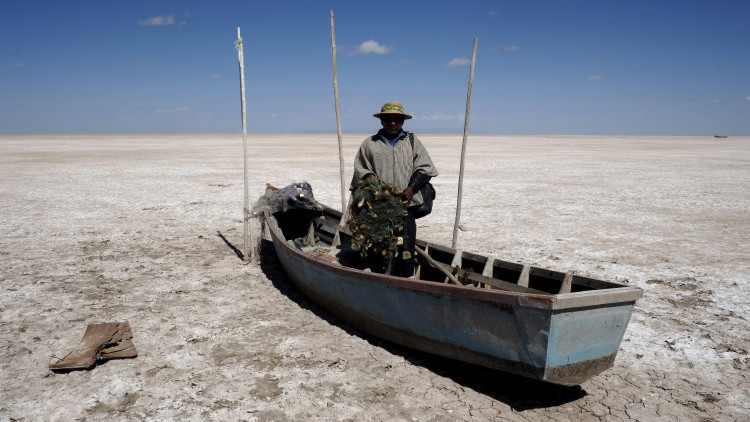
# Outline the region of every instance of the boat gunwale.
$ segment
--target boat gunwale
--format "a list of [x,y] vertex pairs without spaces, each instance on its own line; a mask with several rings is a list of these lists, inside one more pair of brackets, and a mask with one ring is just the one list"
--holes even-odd
[[[335,273],[343,273],[359,279],[364,279],[400,288],[430,293],[445,294],[465,298],[487,301],[507,303],[556,311],[565,311],[583,308],[602,306],[633,305],[635,301],[643,296],[643,290],[636,287],[623,285],[618,287],[569,293],[553,294],[539,294],[524,292],[519,292],[497,289],[481,289],[470,286],[459,286],[447,283],[443,283],[413,279],[371,272],[336,264],[314,255],[301,250],[289,244],[273,214],[266,210],[263,216],[272,235],[275,244],[280,243],[285,248],[299,258],[326,268]],[[329,212],[334,210],[326,207]]]

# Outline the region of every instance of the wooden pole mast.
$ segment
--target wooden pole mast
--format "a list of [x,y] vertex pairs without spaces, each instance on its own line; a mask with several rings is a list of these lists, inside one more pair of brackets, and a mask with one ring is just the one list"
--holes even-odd
[[472,89],[477,46],[477,38],[474,38],[473,48],[468,87],[466,106],[463,140],[461,154],[459,178],[455,221],[454,225],[452,241],[452,248],[456,250],[458,230],[460,222],[460,217],[462,197],[462,190],[464,170],[464,164],[466,149],[468,135],[469,119]]
[[243,256],[245,263],[248,263],[252,257],[257,259],[257,254],[254,247],[255,243],[252,228],[250,224],[251,217],[250,210],[250,200],[248,174],[247,134],[246,125],[246,108],[245,93],[244,70],[244,60],[242,39],[240,33],[240,29],[238,26],[237,31],[237,40],[235,45],[238,51],[241,97],[241,111],[243,138],[244,198],[243,214],[244,228]]
[[335,41],[334,20],[334,12],[330,10],[331,28],[332,56],[333,76],[333,84],[335,103],[335,108],[337,128],[339,154],[340,170],[340,180],[341,184],[340,191],[341,197],[342,225],[346,212],[346,200],[345,191],[344,168],[341,120],[340,116],[339,99],[337,81],[336,47]]

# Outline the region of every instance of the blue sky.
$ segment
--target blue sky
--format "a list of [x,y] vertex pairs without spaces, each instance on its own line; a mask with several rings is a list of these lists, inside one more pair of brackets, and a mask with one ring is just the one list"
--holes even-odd
[[339,93],[343,133],[370,133],[379,127],[372,115],[386,101],[400,101],[414,117],[404,128],[420,133],[462,133],[473,38],[479,39],[472,96],[470,134],[750,135],[750,0],[550,1],[497,0],[372,2],[344,1],[64,1],[4,0],[0,2],[0,133],[241,133],[236,27],[241,27],[244,43],[248,133],[336,133],[329,10],[335,13]]

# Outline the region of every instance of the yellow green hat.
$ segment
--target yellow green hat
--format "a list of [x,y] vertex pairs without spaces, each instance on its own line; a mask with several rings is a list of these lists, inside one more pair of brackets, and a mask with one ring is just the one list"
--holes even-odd
[[389,115],[393,114],[400,115],[404,117],[404,119],[411,119],[413,116],[404,113],[404,109],[401,103],[395,102],[388,102],[381,108],[380,113],[373,114],[373,117],[380,118],[384,115]]

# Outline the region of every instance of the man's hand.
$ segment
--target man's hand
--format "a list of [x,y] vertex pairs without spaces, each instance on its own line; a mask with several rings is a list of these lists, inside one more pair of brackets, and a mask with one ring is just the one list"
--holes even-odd
[[407,187],[403,192],[403,194],[406,200],[409,201],[411,200],[414,194],[413,189],[412,191],[411,187]]
[[376,175],[371,173],[367,175],[367,178],[370,180],[377,179]]

